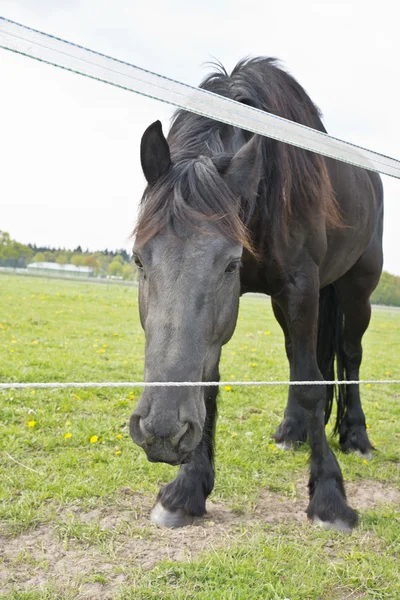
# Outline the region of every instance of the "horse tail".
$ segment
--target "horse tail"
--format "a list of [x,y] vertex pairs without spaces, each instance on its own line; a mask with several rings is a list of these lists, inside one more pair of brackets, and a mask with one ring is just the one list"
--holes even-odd
[[[343,347],[343,335],[344,317],[337,293],[331,284],[320,290],[317,347],[317,362],[322,375],[327,380],[335,380],[335,361],[336,363],[336,373],[338,380],[344,380],[345,376],[344,368]],[[334,386],[329,384],[326,388],[325,423],[328,423],[332,410],[334,396],[336,397],[337,405],[337,414],[334,433],[337,433],[345,415],[347,395],[345,389],[345,385]]]

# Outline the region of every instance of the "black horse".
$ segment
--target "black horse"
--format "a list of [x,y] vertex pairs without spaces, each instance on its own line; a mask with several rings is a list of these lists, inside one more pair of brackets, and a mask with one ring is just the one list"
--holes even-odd
[[[148,185],[142,198],[134,251],[135,261],[140,272],[139,301],[141,322],[146,334],[145,381],[218,381],[221,347],[231,338],[236,324],[240,294],[247,292],[262,292],[271,296],[274,313],[284,332],[291,380],[333,380],[335,359],[339,379],[358,380],[362,353],[361,339],[370,321],[370,296],[379,281],[382,265],[383,190],[379,175],[185,111],[178,111],[166,141],[159,120],[146,129],[141,142],[141,163]],[[215,427],[217,387],[146,387],[130,422],[131,438],[145,450],[149,460],[182,465],[175,480],[161,489],[151,516],[154,521],[171,527],[184,525],[205,513],[206,499],[214,486],[213,441]],[[347,530],[357,525],[357,513],[347,505],[341,469],[326,440],[325,425],[332,407],[333,385],[291,386],[284,418],[275,435],[276,442],[286,447],[310,440],[311,454],[308,518],[326,526]],[[202,88],[324,132],[320,113],[302,87],[271,58],[258,58],[240,62],[229,76],[222,68],[203,81]],[[337,427],[342,449],[368,456],[372,447],[367,435],[358,385],[339,388]]]

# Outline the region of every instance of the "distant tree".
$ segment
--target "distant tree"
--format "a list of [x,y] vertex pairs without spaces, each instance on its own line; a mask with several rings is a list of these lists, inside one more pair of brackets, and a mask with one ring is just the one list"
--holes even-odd
[[14,240],[10,236],[7,232],[0,231],[0,263],[5,266],[14,267],[24,267],[31,259],[33,252],[29,247]]
[[44,253],[40,252],[39,252],[35,254],[33,258],[33,262],[45,262],[45,258]]
[[380,282],[371,297],[371,303],[395,306],[400,306],[400,277],[396,276],[384,271],[381,276]]
[[119,254],[118,254],[114,256],[113,261],[114,263],[114,261],[118,262],[122,265],[124,264],[124,260],[122,256]]
[[8,246],[11,241],[9,233],[2,231],[0,231],[0,248],[4,246]]
[[88,254],[90,255],[85,256],[84,259],[84,265],[93,268],[94,270],[95,275],[98,276],[100,271],[100,264],[97,258],[93,255]]
[[125,249],[120,249],[114,254],[116,255],[120,255],[124,262],[128,262],[130,261],[130,257],[129,256]]
[[122,269],[122,276],[124,280],[133,280],[134,278],[134,273],[132,265],[128,264],[130,263],[125,263]]
[[54,250],[45,250],[43,253],[45,262],[55,262],[55,255]]
[[56,261],[56,263],[59,264],[68,264],[68,258],[66,253],[61,253],[57,256]]
[[84,256],[80,253],[74,253],[71,258],[70,261],[70,263],[76,266],[83,266],[84,262]]
[[22,263],[22,266],[26,266],[31,260],[33,255],[33,251],[28,246],[15,242],[17,246],[19,259],[19,262]]
[[83,264],[86,266],[88,266],[94,268],[94,269],[99,268],[99,263],[96,257],[92,255],[89,254],[89,255],[84,256],[83,260]]
[[122,264],[118,261],[113,260],[109,265],[108,268],[108,272],[110,276],[121,276],[122,274],[123,268]]

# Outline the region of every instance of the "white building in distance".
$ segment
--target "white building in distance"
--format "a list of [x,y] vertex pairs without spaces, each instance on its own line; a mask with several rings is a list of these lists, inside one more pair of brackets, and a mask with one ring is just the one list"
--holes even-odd
[[70,264],[61,264],[50,262],[35,262],[27,265],[27,271],[37,274],[50,275],[56,275],[80,277],[94,277],[94,268],[87,266],[78,266]]

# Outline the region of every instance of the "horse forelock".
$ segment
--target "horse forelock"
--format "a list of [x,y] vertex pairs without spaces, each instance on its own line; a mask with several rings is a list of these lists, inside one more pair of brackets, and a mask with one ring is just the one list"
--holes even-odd
[[[177,235],[185,237],[193,230],[209,235],[212,231],[238,242],[251,252],[253,251],[248,231],[244,222],[240,217],[240,199],[233,194],[218,171],[212,159],[208,156],[201,155],[197,158],[183,159],[173,163],[167,173],[153,186],[147,187],[142,198],[138,221],[134,232],[137,246],[143,246],[159,233],[169,227],[173,229]],[[208,227],[210,223],[214,224],[212,228]]]

